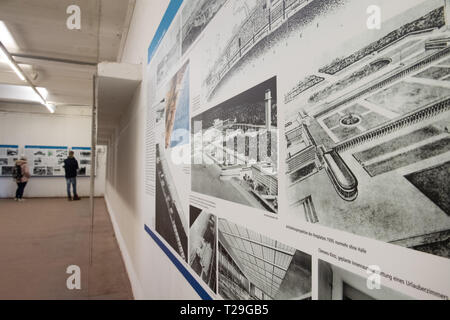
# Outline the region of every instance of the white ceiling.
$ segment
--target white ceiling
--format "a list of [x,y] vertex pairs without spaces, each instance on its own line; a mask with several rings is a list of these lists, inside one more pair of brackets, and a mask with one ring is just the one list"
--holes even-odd
[[[119,61],[134,7],[135,0],[0,0],[0,20],[4,22],[17,43],[18,48],[7,48],[15,58],[37,87],[44,87],[49,91],[48,101],[59,106],[81,106],[92,105],[93,96],[92,83],[93,75],[96,69],[96,64],[102,61]],[[66,12],[67,6],[77,4],[81,10],[81,30],[69,30],[66,26],[66,21],[69,16]],[[0,63],[0,84],[25,84],[5,65]]]

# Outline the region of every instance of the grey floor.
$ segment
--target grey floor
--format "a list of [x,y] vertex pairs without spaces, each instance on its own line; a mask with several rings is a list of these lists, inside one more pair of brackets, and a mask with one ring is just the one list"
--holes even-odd
[[[77,202],[70,202],[65,199],[29,199],[22,203],[18,203],[11,200],[0,200],[0,299],[133,299],[131,288],[122,258],[105,204],[104,199],[98,198],[95,202],[95,210],[92,263],[89,263],[90,226],[89,199],[83,199]],[[81,290],[67,290],[66,281],[70,275],[65,272],[69,265],[78,265],[81,270]]]

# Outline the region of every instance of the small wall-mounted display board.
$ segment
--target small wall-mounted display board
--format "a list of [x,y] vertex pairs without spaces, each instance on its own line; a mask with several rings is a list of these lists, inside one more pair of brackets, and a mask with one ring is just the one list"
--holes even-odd
[[81,176],[90,176],[91,170],[91,148],[89,147],[73,147],[72,150],[75,154],[74,155],[75,157],[78,161],[79,165],[79,170],[78,175]]
[[25,150],[28,161],[28,163],[32,176],[60,177],[65,175],[64,168],[63,169],[64,161],[68,155],[68,147],[60,146],[25,146]]
[[19,150],[19,149],[18,145],[0,145],[0,177],[10,177],[12,176],[15,165],[15,161],[18,160],[19,154],[18,156]]

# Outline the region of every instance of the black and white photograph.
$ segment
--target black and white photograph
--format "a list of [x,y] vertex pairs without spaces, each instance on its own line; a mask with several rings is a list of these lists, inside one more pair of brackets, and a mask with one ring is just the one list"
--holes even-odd
[[[450,84],[450,50],[447,40],[450,35],[449,2],[442,0],[382,2],[381,10],[391,10],[392,17],[383,23],[377,33],[365,28],[362,34],[348,39],[348,35],[322,26],[316,19],[303,27],[311,33],[315,28],[318,35],[328,33],[327,39],[320,37],[320,48],[334,55],[311,54],[310,71],[299,73],[297,83],[284,97],[288,114],[285,125],[287,195],[291,218],[321,225],[443,257],[450,258]],[[339,8],[323,8],[321,15],[331,20],[350,21],[353,10],[361,7],[361,2],[354,0],[339,4]],[[309,56],[307,47],[303,54]],[[302,37],[307,38],[305,30]],[[326,41],[331,38],[337,41]]]
[[56,157],[59,158],[66,158],[68,154],[67,150],[56,150]]
[[164,120],[165,116],[166,107],[165,104],[165,99],[163,99],[156,105],[154,106],[156,115],[155,116],[155,120],[156,124],[158,124],[162,121]]
[[91,160],[81,159],[80,162],[81,165],[90,165],[91,164]]
[[85,176],[87,175],[86,168],[87,167],[80,167],[78,173],[79,176]]
[[52,167],[47,167],[46,170],[46,175],[49,176],[53,176],[54,174],[54,168]]
[[181,15],[182,19],[182,54],[185,54],[186,52],[199,36],[227,0],[185,0]]
[[42,158],[35,158],[34,161],[34,165],[37,166],[42,164]]
[[277,127],[277,97],[276,78],[274,77],[192,118],[191,128],[192,132],[192,152],[191,181],[192,191],[274,213],[278,213],[278,150]]
[[188,208],[183,208],[174,180],[171,175],[168,162],[165,156],[164,150],[161,150],[161,144],[156,144],[156,172],[155,217],[155,229],[175,251],[181,256],[183,260],[187,261],[188,257],[187,246],[188,248],[188,232],[186,224],[183,220],[187,220],[184,213]]
[[287,245],[224,219],[219,219],[218,235],[219,249],[219,295],[226,300],[311,300],[312,279],[311,274],[312,267],[311,256]]
[[89,151],[80,151],[80,157],[85,158],[90,158],[91,156],[91,152]]
[[48,168],[41,166],[35,166],[33,169],[33,175],[36,176],[45,176],[47,175],[47,171],[46,169]]
[[45,158],[46,154],[44,151],[40,150],[36,151],[32,154],[36,157],[37,156],[44,156]]
[[180,16],[177,16],[172,23],[169,29],[165,34],[164,37],[159,46],[158,51],[155,57],[156,69],[156,82],[157,86],[163,84],[173,72],[173,68],[177,65],[177,63],[181,57],[181,20]]
[[373,275],[378,276],[375,278],[379,279],[380,283],[371,283],[372,289],[369,288],[368,283],[369,274],[365,277],[356,274],[320,259],[318,261],[318,300],[414,300],[412,298],[388,287],[383,284],[384,281],[390,281],[389,278],[385,279],[377,274],[371,273]]
[[0,166],[8,165],[8,158],[0,158]]
[[[274,65],[282,65],[281,57],[286,57],[278,51],[283,47],[292,58],[298,58],[298,53],[287,47],[285,40],[288,33],[306,20],[311,20],[311,16],[321,12],[324,7],[335,7],[342,1],[338,0],[326,1],[284,0],[251,0],[247,1],[235,0],[230,3],[233,18],[227,20],[229,25],[218,31],[221,43],[216,45],[218,49],[210,53],[216,58],[208,67],[204,80],[203,89],[208,101],[212,100],[220,90],[227,91],[230,84],[237,82],[244,81],[247,73],[255,73],[268,67],[267,56],[275,58]],[[298,40],[301,36],[301,32],[295,35]]]
[[1,169],[1,175],[4,176],[12,176],[13,174],[14,167],[12,166],[2,166]]
[[7,151],[7,156],[17,156],[18,154],[18,150],[16,149],[8,148]]
[[217,217],[204,210],[191,206],[190,207],[190,220],[189,243],[189,263],[191,267],[200,278],[216,293],[217,274],[217,270],[216,266],[217,262]]

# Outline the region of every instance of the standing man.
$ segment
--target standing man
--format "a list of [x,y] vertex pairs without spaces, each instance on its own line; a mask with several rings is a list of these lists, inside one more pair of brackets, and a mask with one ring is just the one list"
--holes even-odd
[[[68,158],[64,160],[65,178],[66,176],[67,190],[68,200],[70,201],[75,200],[73,201],[80,200],[80,199],[77,194],[77,190],[76,187],[77,183],[76,179],[78,170],[79,168],[78,161],[75,159],[73,150],[71,152],[70,150]],[[73,200],[71,196],[71,191],[70,187],[72,184],[74,197],[73,196]]]

